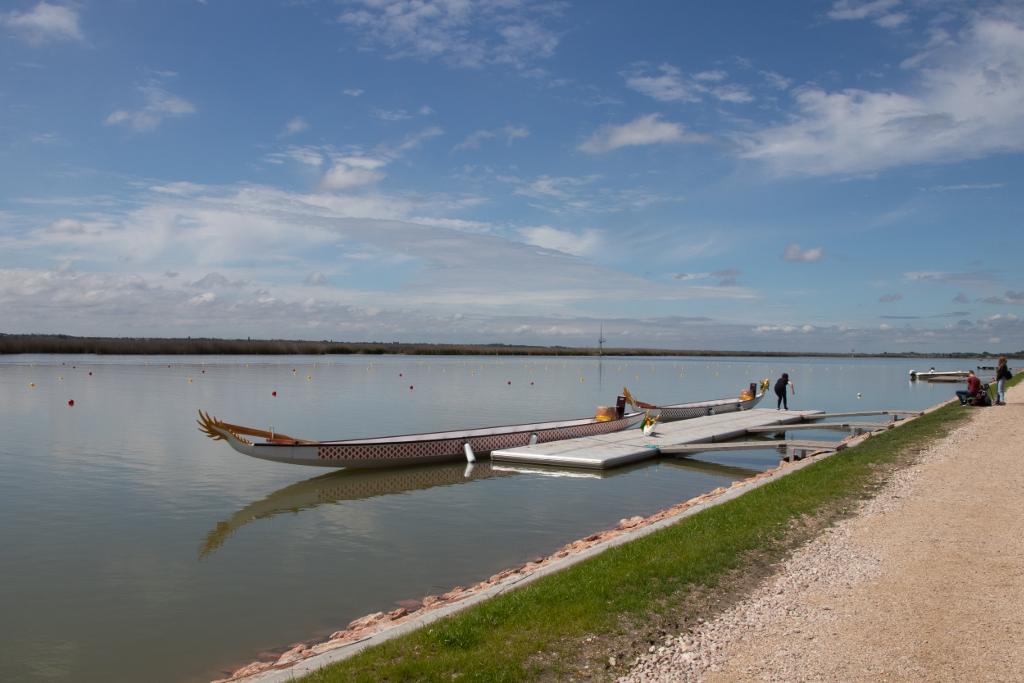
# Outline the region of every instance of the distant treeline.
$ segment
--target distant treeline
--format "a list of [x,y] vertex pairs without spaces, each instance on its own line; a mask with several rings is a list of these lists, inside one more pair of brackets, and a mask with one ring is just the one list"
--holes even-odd
[[[820,352],[736,351],[658,349],[642,348],[606,348],[601,351],[595,347],[538,346],[498,344],[442,344],[383,342],[356,342],[195,338],[129,338],[79,337],[64,335],[0,334],[0,354],[47,354],[154,355],[309,355],[356,354],[445,355],[590,356],[634,356],[805,357],[990,358],[995,355],[987,352],[971,353],[893,353],[861,354]],[[1009,355],[1016,358],[1024,357],[1024,350]]]

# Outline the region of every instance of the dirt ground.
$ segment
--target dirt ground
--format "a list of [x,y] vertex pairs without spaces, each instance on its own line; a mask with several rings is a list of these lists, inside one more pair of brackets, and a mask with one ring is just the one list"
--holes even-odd
[[925,450],[917,464],[898,472],[876,497],[864,502],[857,514],[838,523],[798,550],[756,591],[712,620],[667,638],[655,651],[642,656],[621,681],[822,681],[926,680],[931,681],[1024,681],[1024,387],[1009,390],[1006,405],[971,410],[971,420]]

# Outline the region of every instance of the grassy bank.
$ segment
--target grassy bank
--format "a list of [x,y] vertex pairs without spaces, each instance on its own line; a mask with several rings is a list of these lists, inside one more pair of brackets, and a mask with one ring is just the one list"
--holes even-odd
[[352,681],[449,680],[505,681],[576,678],[587,664],[599,678],[613,678],[615,670],[606,670],[608,656],[619,655],[618,672],[623,670],[622,660],[637,653],[613,649],[626,632],[643,630],[686,601],[700,603],[700,596],[714,591],[723,580],[747,572],[756,574],[769,558],[778,557],[794,541],[793,529],[810,520],[825,525],[842,515],[883,480],[886,472],[912,458],[926,443],[940,437],[975,409],[949,405],[726,503],[694,515],[673,526],[604,553],[568,569],[331,666],[303,681]]

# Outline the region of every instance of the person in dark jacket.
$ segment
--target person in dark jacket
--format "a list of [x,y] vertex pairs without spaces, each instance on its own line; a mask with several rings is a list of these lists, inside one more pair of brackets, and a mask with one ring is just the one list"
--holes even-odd
[[1004,356],[999,358],[998,364],[995,377],[997,384],[996,405],[1005,405],[1005,381],[1013,377],[1007,365],[1007,358]]
[[783,373],[774,386],[774,391],[778,399],[777,404],[777,409],[784,409],[788,410],[787,393],[787,387],[789,387],[795,397],[795,385],[790,381],[787,373]]

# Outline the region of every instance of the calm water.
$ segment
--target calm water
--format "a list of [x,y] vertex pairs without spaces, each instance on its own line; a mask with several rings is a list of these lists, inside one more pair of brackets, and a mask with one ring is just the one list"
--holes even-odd
[[[358,616],[477,581],[633,515],[644,515],[778,463],[773,450],[722,454],[702,463],[668,459],[599,475],[478,466],[466,477],[463,464],[369,473],[337,472],[252,460],[200,435],[193,420],[199,407],[226,420],[316,439],[355,437],[588,416],[598,404],[611,405],[624,384],[642,401],[675,402],[732,396],[751,381],[788,371],[798,390],[790,408],[830,409],[923,408],[949,397],[957,386],[907,382],[907,360],[767,359],[653,359],[362,357],[174,357],[0,356],[0,680],[42,681],[208,680],[251,660],[259,653],[330,633]],[[917,361],[916,368],[959,369],[955,361]],[[801,438],[827,438],[835,433],[802,433]]]

